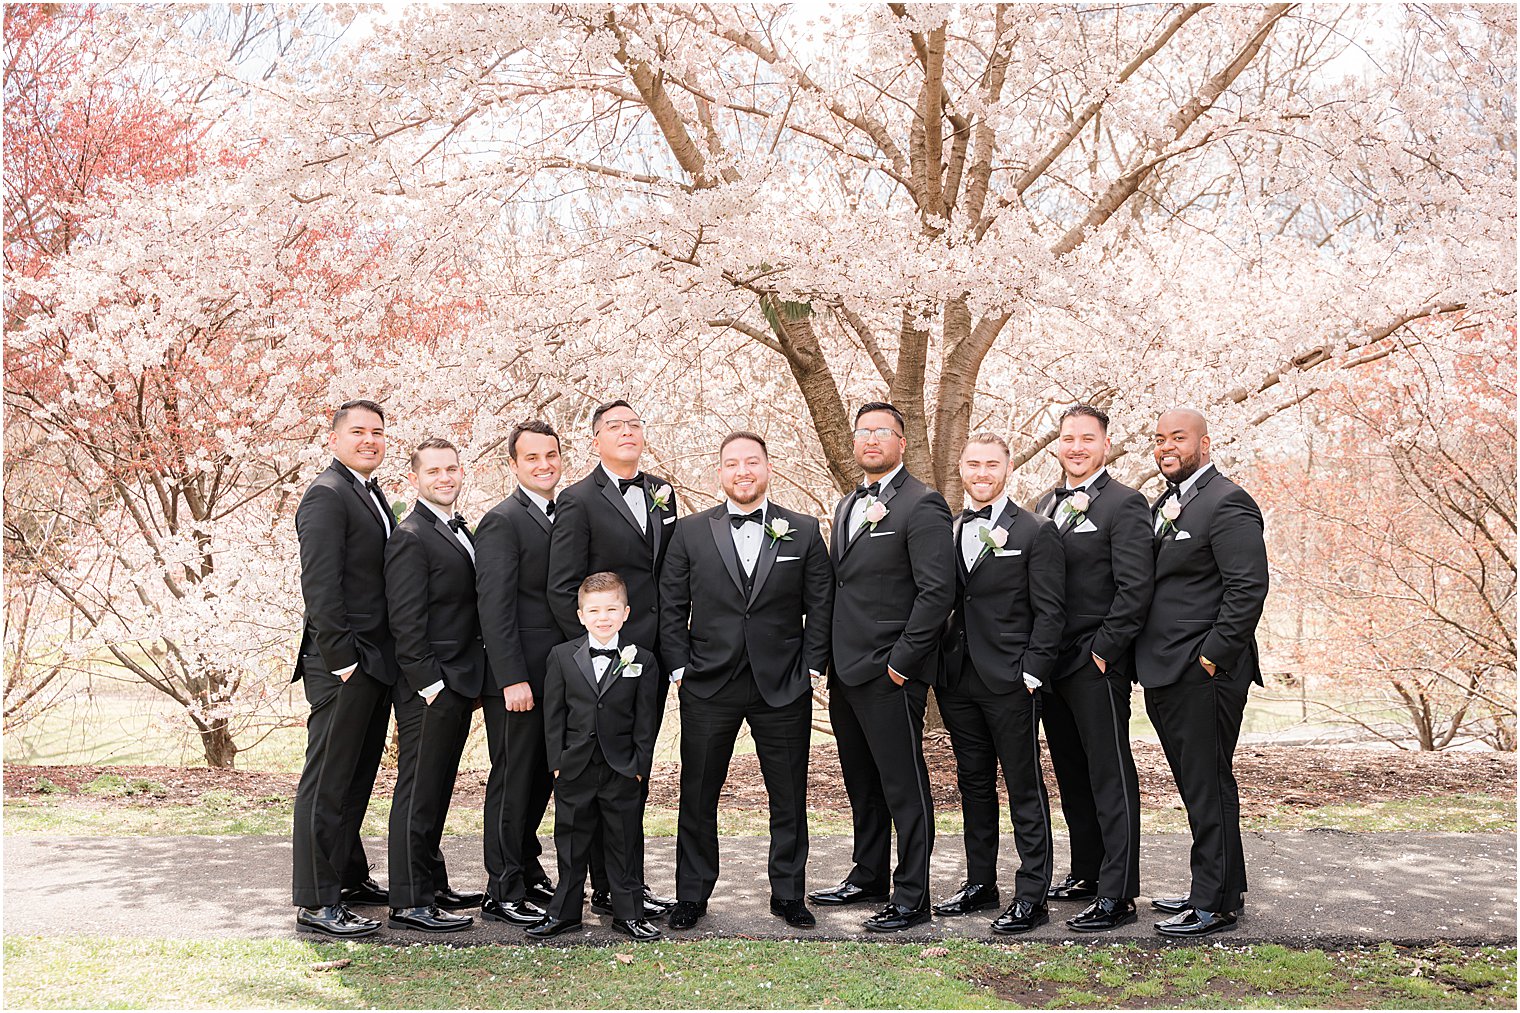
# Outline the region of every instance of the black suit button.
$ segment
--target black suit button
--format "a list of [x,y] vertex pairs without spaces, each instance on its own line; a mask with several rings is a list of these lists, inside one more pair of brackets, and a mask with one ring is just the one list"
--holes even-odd
[[603,705],[602,703],[598,703],[597,708],[599,710],[603,709]]
[[657,613],[657,606],[651,605],[648,610],[652,613]]
[[843,580],[839,580],[837,585],[839,588],[843,588],[845,586],[845,582]]

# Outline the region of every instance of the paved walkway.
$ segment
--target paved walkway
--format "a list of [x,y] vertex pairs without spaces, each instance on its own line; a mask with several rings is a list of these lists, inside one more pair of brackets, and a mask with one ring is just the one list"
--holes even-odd
[[[1516,836],[1512,833],[1349,833],[1337,830],[1248,834],[1245,841],[1251,888],[1238,930],[1209,939],[1230,943],[1267,942],[1326,947],[1383,942],[1515,945],[1516,935]],[[268,837],[206,837],[106,838],[15,835],[4,838],[4,934],[171,938],[288,938],[296,935],[289,899],[290,851],[289,841]],[[861,908],[816,908],[818,928],[800,933],[768,913],[764,838],[724,838],[721,849],[725,872],[702,924],[672,937],[883,939],[861,931]],[[1168,894],[1185,888],[1188,840],[1181,834],[1148,835],[1142,851],[1142,882],[1149,893]],[[1097,937],[1070,933],[1061,922],[1082,907],[1077,901],[1052,905],[1052,923],[1022,938],[1041,941],[1124,939],[1154,941],[1153,916],[1142,898],[1140,922]],[[480,924],[447,937],[382,929],[373,941],[446,941],[457,945],[524,942],[522,931],[499,923]],[[815,838],[809,865],[810,883],[819,886],[835,883],[849,870],[850,842],[846,837]],[[920,942],[951,936],[990,939],[991,911],[961,918],[939,919],[887,939]],[[446,838],[443,846],[458,888],[480,888],[480,838]],[[960,838],[940,834],[933,860],[934,897],[942,898],[957,888],[963,867]],[[647,868],[655,891],[673,894],[673,838],[655,838],[648,843]],[[588,911],[585,931],[560,937],[555,943],[627,941]],[[1002,866],[1011,885],[1014,848],[1005,836]],[[1056,840],[1057,869],[1063,869],[1064,839]],[[384,861],[384,847],[376,841],[369,854]],[[384,909],[364,909],[383,919]]]

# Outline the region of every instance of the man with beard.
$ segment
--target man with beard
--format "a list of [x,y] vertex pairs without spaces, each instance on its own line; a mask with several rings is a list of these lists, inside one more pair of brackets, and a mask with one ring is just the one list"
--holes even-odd
[[816,921],[804,902],[807,852],[806,792],[811,728],[811,682],[827,664],[833,591],[832,569],[817,520],[768,501],[769,461],[765,440],[755,433],[735,431],[723,440],[719,452],[719,478],[727,502],[678,522],[661,575],[662,654],[680,691],[681,783],[676,873],[678,901],[666,920],[671,929],[690,929],[703,917],[719,871],[717,808],[741,724],[748,721],[768,795],[771,839],[768,867],[772,912],[794,927],[812,927]]
[[1146,704],[1187,811],[1192,835],[1190,892],[1187,897],[1155,898],[1152,906],[1173,915],[1155,924],[1157,932],[1170,937],[1197,937],[1234,929],[1247,887],[1241,838],[1238,788],[1232,762],[1250,684],[1262,682],[1254,633],[1262,613],[1269,582],[1261,512],[1252,498],[1209,463],[1210,438],[1204,416],[1190,409],[1173,409],[1160,416],[1155,431],[1154,456],[1167,487],[1153,506],[1155,578],[1152,606],[1136,645],[1136,665]]

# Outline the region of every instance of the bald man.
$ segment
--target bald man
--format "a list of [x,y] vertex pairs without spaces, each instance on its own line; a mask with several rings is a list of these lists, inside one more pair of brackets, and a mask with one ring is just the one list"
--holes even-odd
[[1238,791],[1232,765],[1250,683],[1262,684],[1255,635],[1269,586],[1261,511],[1250,495],[1221,474],[1209,461],[1210,440],[1205,417],[1190,409],[1172,409],[1159,418],[1154,437],[1154,456],[1167,487],[1152,507],[1156,581],[1150,611],[1136,644],[1136,669],[1149,717],[1156,729],[1188,814],[1193,836],[1190,891],[1186,897],[1155,898],[1151,905],[1172,915],[1154,926],[1159,934],[1174,937],[1198,937],[1234,929],[1246,889]]

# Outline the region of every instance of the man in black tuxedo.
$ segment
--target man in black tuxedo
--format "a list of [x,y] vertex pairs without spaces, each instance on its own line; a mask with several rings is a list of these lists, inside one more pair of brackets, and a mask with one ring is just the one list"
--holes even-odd
[[1089,906],[1066,923],[1077,932],[1105,931],[1135,920],[1134,898],[1138,895],[1140,815],[1137,775],[1129,740],[1134,645],[1150,604],[1154,564],[1148,505],[1141,494],[1111,477],[1104,467],[1110,450],[1107,414],[1089,405],[1075,405],[1063,413],[1055,452],[1066,479],[1040,499],[1037,510],[1054,521],[1066,552],[1065,631],[1050,693],[1043,699],[1042,718],[1070,838],[1071,872],[1050,890],[1051,899],[1093,899]]
[[1209,463],[1209,437],[1204,416],[1187,408],[1163,413],[1155,430],[1154,458],[1168,487],[1154,505],[1155,584],[1151,609],[1136,644],[1136,665],[1147,708],[1185,804],[1193,837],[1189,896],[1153,899],[1152,905],[1174,915],[1156,924],[1157,932],[1172,937],[1197,937],[1234,928],[1247,886],[1240,834],[1238,786],[1233,773],[1233,758],[1250,684],[1262,682],[1255,636],[1269,585],[1262,516],[1253,498]]
[[601,850],[609,885],[612,928],[640,942],[660,939],[660,930],[647,919],[637,871],[642,865],[644,791],[651,768],[660,710],[658,686],[665,681],[653,654],[624,636],[629,610],[624,582],[612,572],[590,574],[580,586],[580,613],[586,634],[552,649],[546,667],[544,720],[548,761],[555,778],[555,835],[560,881],[543,920],[526,930],[534,938],[547,938],[581,927],[584,884],[592,849]]
[[399,747],[396,785],[389,824],[390,927],[442,933],[467,928],[474,919],[451,911],[481,905],[483,894],[452,891],[439,845],[475,703],[490,682],[477,612],[474,545],[464,518],[453,509],[465,478],[456,446],[440,437],[421,441],[411,455],[408,479],[418,494],[414,509],[399,524],[386,546],[385,581],[389,618],[403,680],[396,685],[395,702]]
[[[906,445],[902,415],[891,404],[876,402],[863,405],[855,417],[854,452],[866,478],[863,485],[840,501],[834,514],[831,554],[836,576],[829,682],[829,710],[854,824],[853,869],[842,884],[807,895],[816,903],[830,905],[883,901],[892,885],[890,903],[864,923],[869,931],[896,932],[929,920],[929,864],[934,835],[933,806],[922,748],[922,733],[928,690],[938,677],[937,650],[941,630],[956,591],[950,513],[942,496],[910,475],[901,464]],[[898,865],[890,869],[892,829],[898,839]]]
[[545,668],[548,652],[563,639],[548,600],[548,560],[561,460],[558,434],[544,421],[529,421],[517,426],[507,439],[508,460],[518,484],[516,491],[484,515],[474,535],[477,566],[476,582],[481,627],[494,684],[484,695],[483,712],[491,761],[485,804],[485,862],[488,895],[481,909],[484,918],[524,926],[540,921],[554,890],[539,860],[542,850],[537,834],[553,785],[546,762],[542,713]]
[[727,502],[677,522],[661,575],[662,655],[680,689],[681,783],[676,869],[678,899],[666,922],[673,930],[693,927],[703,916],[719,872],[717,807],[741,724],[748,721],[768,795],[771,838],[768,867],[772,912],[798,928],[816,924],[804,901],[807,850],[806,793],[811,727],[812,680],[827,666],[834,576],[817,519],[768,503],[770,468],[765,440],[752,432],[735,432],[724,439],[719,449],[719,478]]
[[394,522],[382,491],[372,476],[385,456],[384,410],[372,400],[354,400],[341,405],[333,416],[327,443],[336,460],[312,482],[296,510],[305,614],[299,656],[292,681],[301,680],[311,709],[307,724],[308,745],[294,805],[293,848],[293,903],[298,906],[297,929],[348,938],[377,931],[379,922],[353,913],[347,904],[385,904],[387,892],[369,877],[369,866],[359,835],[382,754],[390,713],[391,688],[398,678],[393,641],[387,621],[383,576],[384,549]]
[[957,761],[957,782],[962,798],[967,879],[955,895],[934,907],[936,915],[960,915],[999,905],[997,860],[1000,821],[997,780],[1000,765],[1007,789],[1020,867],[1015,877],[1014,901],[990,925],[999,934],[1025,933],[1048,921],[1046,895],[1050,885],[1052,843],[1048,802],[1041,767],[1038,734],[1040,698],[1048,695],[1063,628],[1064,557],[1059,536],[1049,519],[1018,507],[1005,493],[1010,455],[1004,439],[992,433],[972,434],[959,459],[960,478],[971,505],[953,524],[958,576],[955,608],[945,630],[943,683],[936,693]]
[[[639,464],[644,447],[644,423],[626,401],[614,400],[598,407],[592,417],[593,443],[600,462],[587,476],[564,490],[558,499],[550,550],[548,583],[550,604],[564,638],[570,639],[582,633],[576,613],[577,593],[581,581],[592,572],[615,572],[625,581],[630,611],[625,638],[649,650],[659,659],[658,573],[666,553],[677,515],[674,494],[668,481],[640,471]],[[592,909],[601,914],[611,910],[597,848],[592,851],[591,867],[593,886]],[[645,887],[646,916],[661,917],[675,902],[654,895]],[[658,691],[662,708],[669,685],[661,680]],[[642,864],[636,874],[643,880]],[[641,786],[647,796],[647,779]]]

